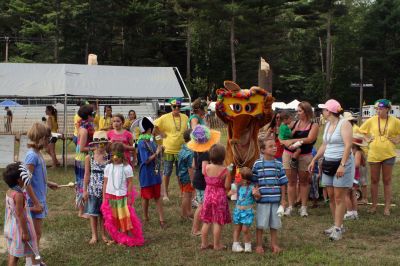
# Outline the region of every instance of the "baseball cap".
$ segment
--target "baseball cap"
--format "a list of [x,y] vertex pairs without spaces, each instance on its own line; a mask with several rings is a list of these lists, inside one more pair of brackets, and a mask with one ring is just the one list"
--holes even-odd
[[340,113],[342,110],[342,108],[339,102],[333,99],[329,99],[325,104],[319,104],[318,106],[319,108],[328,110],[329,112],[336,113]]

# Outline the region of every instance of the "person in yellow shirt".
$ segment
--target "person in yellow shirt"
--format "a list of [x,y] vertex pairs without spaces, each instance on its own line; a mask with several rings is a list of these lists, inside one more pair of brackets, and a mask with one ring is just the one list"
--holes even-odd
[[388,115],[391,108],[391,102],[386,99],[379,99],[375,104],[378,113],[364,122],[359,129],[360,133],[365,134],[371,141],[369,146],[368,159],[367,159],[370,164],[371,180],[371,188],[372,206],[369,212],[372,213],[376,213],[378,196],[378,189],[380,177],[380,173],[382,172],[384,191],[385,206],[384,211],[384,216],[389,216],[390,212],[392,192],[392,187],[391,183],[393,167],[396,159],[396,144],[398,144],[400,139],[400,120],[395,117]]
[[[94,118],[95,129],[98,130],[102,130],[107,131],[111,129],[112,129],[112,106],[110,105],[105,105],[104,108],[104,116],[100,117],[99,115],[96,115],[95,120]],[[97,128],[96,128],[97,122],[98,120],[98,124]]]
[[[53,106],[46,106],[45,113],[48,117],[47,118],[47,127],[50,128],[52,133],[56,133],[58,132],[57,111]],[[50,140],[49,144],[47,146],[47,151],[51,157],[52,161],[52,167],[58,167],[60,164],[56,156],[55,148],[55,144],[57,141],[57,137],[52,137]]]
[[171,103],[172,112],[163,115],[154,121],[156,132],[159,133],[163,138],[163,145],[165,149],[163,161],[164,168],[162,184],[162,190],[163,200],[169,200],[168,194],[168,190],[170,177],[172,173],[174,162],[177,170],[177,156],[179,152],[184,141],[183,134],[187,128],[188,118],[185,114],[181,114],[180,111],[182,100],[178,98],[174,98],[169,100],[170,105]]
[[127,119],[126,119],[124,123],[123,128],[129,131],[132,124],[137,118],[136,113],[134,110],[129,110]]

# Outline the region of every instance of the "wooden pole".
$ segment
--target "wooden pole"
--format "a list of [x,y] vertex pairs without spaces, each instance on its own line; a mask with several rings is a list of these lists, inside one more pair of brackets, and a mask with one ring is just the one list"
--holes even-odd
[[362,117],[363,109],[362,111],[363,103],[363,57],[360,57],[360,99],[359,106],[360,110],[359,111],[359,120],[358,122],[360,126],[362,122]]

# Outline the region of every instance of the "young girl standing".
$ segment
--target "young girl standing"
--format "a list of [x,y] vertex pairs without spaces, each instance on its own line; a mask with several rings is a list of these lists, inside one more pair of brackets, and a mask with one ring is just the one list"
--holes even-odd
[[32,173],[32,179],[31,184],[27,186],[28,199],[27,203],[30,209],[36,233],[38,246],[41,238],[43,220],[47,215],[48,210],[46,201],[47,193],[47,187],[54,189],[58,189],[58,184],[48,181],[45,161],[41,153],[41,150],[45,149],[51,136],[51,130],[41,123],[34,123],[27,134],[29,140],[27,145],[28,149],[25,159],[25,164],[30,173]]
[[[57,109],[52,106],[46,106],[45,114],[48,116],[47,119],[47,125],[51,130],[52,133],[57,133],[58,131],[57,110]],[[60,164],[56,157],[55,146],[57,139],[56,137],[52,137],[50,140],[49,144],[47,146],[47,151],[51,157],[52,159],[52,167],[56,167],[60,166]]]
[[135,149],[133,145],[133,140],[132,133],[126,130],[122,127],[125,120],[122,114],[115,114],[112,118],[112,125],[113,129],[107,132],[108,139],[113,143],[115,142],[119,142],[123,144],[124,150],[124,154],[126,162],[130,165],[132,165],[131,162],[131,151],[134,151]]
[[226,194],[226,190],[230,189],[230,179],[226,177],[227,173],[227,169],[223,164],[225,157],[225,147],[220,144],[214,144],[209,151],[211,164],[207,165],[204,170],[206,185],[203,206],[201,212],[201,218],[203,222],[201,239],[201,249],[206,249],[211,248],[208,243],[208,233],[211,223],[213,226],[213,250],[221,250],[227,248],[220,242],[222,226],[231,222],[231,218]]
[[237,197],[236,206],[233,213],[233,220],[234,226],[233,239],[232,252],[242,252],[244,248],[240,245],[239,240],[240,233],[243,232],[245,245],[244,252],[251,252],[251,242],[250,227],[253,222],[254,218],[254,212],[252,207],[255,203],[255,196],[258,196],[257,189],[252,183],[251,185],[253,173],[248,167],[244,167],[240,169],[240,172],[242,179],[237,189]]
[[102,131],[98,131],[94,133],[93,140],[89,145],[94,148],[94,152],[90,152],[85,159],[85,173],[83,189],[83,199],[85,203],[85,214],[89,216],[92,236],[88,244],[95,244],[98,239],[98,231],[97,229],[98,219],[101,230],[101,234],[103,241],[107,243],[108,241],[105,234],[102,217],[100,210],[103,198],[103,190],[104,170],[108,162],[108,156],[106,152],[106,145],[108,142],[106,132]]
[[149,216],[148,212],[149,206],[149,202],[151,199],[155,199],[156,206],[159,216],[159,220],[161,228],[165,228],[166,224],[164,218],[162,202],[160,199],[161,182],[160,163],[160,159],[159,155],[161,152],[161,146],[158,146],[153,140],[152,132],[154,128],[152,120],[146,117],[145,117],[139,121],[139,126],[142,133],[139,137],[138,144],[138,150],[140,155],[141,161],[139,172],[139,178],[141,189],[142,204],[145,222],[149,221]]
[[101,208],[104,219],[104,226],[106,230],[113,239],[117,243],[129,246],[140,246],[144,244],[144,240],[142,232],[142,225],[136,214],[135,210],[132,206],[134,202],[134,192],[132,180],[133,178],[133,171],[131,166],[125,162],[123,153],[124,151],[124,147],[122,143],[115,142],[111,146],[111,150],[112,156],[111,163],[107,165],[104,171],[103,196],[103,202]]
[[3,173],[3,178],[5,182],[9,187],[6,193],[6,201],[5,205],[6,209],[4,227],[4,234],[7,244],[7,249],[9,254],[8,259],[8,265],[11,266],[17,265],[19,258],[25,257],[33,263],[30,265],[39,265],[40,261],[35,261],[33,254],[38,252],[37,239],[32,219],[29,210],[25,205],[25,198],[23,190],[25,184],[21,176],[26,175],[30,175],[23,166],[21,170],[22,163],[17,162],[8,165]]

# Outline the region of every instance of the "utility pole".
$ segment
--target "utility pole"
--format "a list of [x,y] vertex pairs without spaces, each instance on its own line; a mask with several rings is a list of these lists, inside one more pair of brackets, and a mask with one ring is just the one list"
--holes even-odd
[[362,122],[362,116],[363,98],[363,57],[360,57],[360,100],[359,105],[360,103],[359,117],[358,122],[360,126]]
[[5,61],[6,63],[8,62],[8,58],[9,42],[9,37],[6,36],[5,39],[5,45],[6,43],[5,52]]

